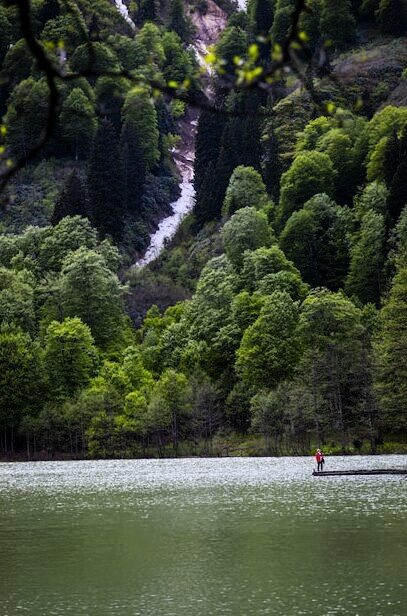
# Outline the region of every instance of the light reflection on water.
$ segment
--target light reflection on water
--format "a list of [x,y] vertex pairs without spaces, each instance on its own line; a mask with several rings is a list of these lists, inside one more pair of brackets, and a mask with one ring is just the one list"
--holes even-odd
[[[394,476],[312,478],[313,462],[308,458],[210,459],[17,463],[0,464],[0,616],[19,614],[130,614],[146,616],[250,616],[260,614],[319,614],[400,615],[404,613],[407,568],[405,518],[407,508],[406,477]],[[351,468],[406,467],[407,456],[328,458],[329,468]]]

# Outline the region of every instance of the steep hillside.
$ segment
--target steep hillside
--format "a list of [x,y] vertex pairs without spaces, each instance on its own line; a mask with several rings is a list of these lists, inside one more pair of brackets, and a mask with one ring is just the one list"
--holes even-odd
[[[405,104],[407,1],[249,0],[247,11],[237,11],[234,2],[206,0],[187,5],[180,0],[130,2],[37,0],[19,17],[23,4],[0,1],[1,114],[0,172],[3,183],[0,246],[0,449],[3,456],[129,457],[134,456],[222,455],[231,451],[256,454],[306,453],[317,445],[331,452],[404,451],[407,423],[407,108]],[[161,254],[163,243],[176,231]]]

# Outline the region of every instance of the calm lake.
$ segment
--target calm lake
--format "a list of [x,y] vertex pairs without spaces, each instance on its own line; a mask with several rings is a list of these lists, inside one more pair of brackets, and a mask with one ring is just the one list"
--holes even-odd
[[[407,608],[407,476],[390,476],[313,478],[311,458],[232,458],[206,459],[5,463],[0,465],[0,616],[27,613],[31,616],[69,614],[143,616],[193,616],[330,615],[403,616]],[[407,456],[328,458],[325,470],[347,468],[407,467]]]

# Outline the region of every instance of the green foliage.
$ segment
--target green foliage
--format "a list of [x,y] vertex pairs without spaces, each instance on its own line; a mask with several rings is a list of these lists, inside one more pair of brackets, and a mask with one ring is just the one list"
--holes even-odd
[[354,167],[354,155],[352,139],[346,133],[343,129],[337,128],[333,128],[318,139],[317,148],[318,150],[327,154],[332,161],[335,171],[335,197],[339,203],[350,203],[355,190],[357,177]]
[[[40,268],[43,272],[55,271],[59,273],[67,256],[81,248],[86,249],[93,249],[97,247],[96,231],[90,224],[88,220],[78,216],[68,216],[61,219],[51,232],[47,228],[44,233],[44,237],[40,239],[40,247],[35,245],[38,241],[35,235],[36,230],[32,229],[33,233],[26,232],[26,238],[23,235],[21,239],[27,239],[25,243],[31,242],[32,246],[27,246],[29,255],[34,249],[37,253],[36,259]],[[31,240],[30,235],[33,236]]]
[[347,238],[347,232],[350,228],[348,211],[339,207],[325,194],[315,196],[307,202],[301,210],[293,213],[287,222],[280,236],[280,245],[287,257],[293,261],[300,271],[305,281],[314,287],[325,286],[334,290],[342,286],[349,266],[349,250]]
[[399,142],[399,149],[398,164],[391,181],[388,181],[389,186],[388,207],[388,224],[391,228],[396,224],[407,201],[407,128],[404,128],[403,134]]
[[124,290],[117,277],[109,268],[103,256],[95,251],[82,247],[67,256],[63,264],[59,286],[59,300],[61,304],[63,317],[79,317],[85,324],[89,326],[96,343],[101,346],[106,347],[123,339],[125,331],[125,323],[122,302]]
[[169,29],[174,31],[178,34],[182,41],[189,42],[191,34],[191,25],[189,21],[185,16],[184,7],[182,0],[171,0],[170,5],[170,14]]
[[64,102],[60,116],[61,130],[62,137],[73,149],[75,160],[86,157],[97,129],[97,121],[93,106],[89,100],[80,88],[74,88]]
[[395,132],[399,136],[407,125],[407,107],[397,107],[390,105],[385,107],[374,115],[368,124],[367,128],[368,146],[367,163],[368,179],[383,178],[387,143],[387,139],[393,136]]
[[273,236],[268,224],[267,217],[263,212],[258,212],[254,207],[244,207],[236,212],[228,222],[223,227],[222,234],[226,255],[234,266],[238,269],[242,268],[244,254],[246,250],[254,250],[262,246],[267,246],[271,243]]
[[147,170],[152,170],[159,160],[159,155],[158,142],[159,136],[157,124],[157,114],[155,108],[151,102],[147,92],[138,88],[134,88],[127,94],[123,109],[123,121],[129,125],[134,131],[137,136],[143,155],[145,166]]
[[92,45],[84,44],[77,47],[70,60],[70,64],[73,71],[86,75],[87,71],[92,74],[102,74],[110,71],[113,72],[120,72],[121,66],[116,55],[113,50],[103,43],[97,41],[92,43]]
[[94,90],[95,94],[97,107],[101,115],[109,119],[118,131],[121,129],[121,120],[122,110],[126,96],[130,88],[130,84],[126,79],[117,77],[101,76],[96,81]]
[[256,250],[250,252],[246,252],[243,256],[243,266],[240,277],[242,283],[245,288],[252,291],[256,290],[264,279],[269,276],[283,271],[299,275],[299,272],[291,261],[288,260],[282,250],[276,246],[269,247],[271,248],[262,247]]
[[299,153],[303,151],[311,151],[317,149],[317,145],[321,138],[333,128],[333,123],[332,119],[325,116],[321,116],[308,122],[304,129],[300,134],[297,140],[296,149],[296,153]]
[[405,430],[407,422],[406,407],[405,403],[407,395],[407,366],[406,362],[407,354],[407,270],[405,258],[399,264],[396,275],[393,280],[389,295],[382,310],[380,334],[378,340],[378,347],[381,359],[380,377],[378,385],[386,423],[390,430]]
[[24,269],[17,271],[0,266],[0,323],[19,326],[23,330],[33,333],[35,328],[34,293],[34,278],[30,272]]
[[120,63],[124,70],[129,72],[135,69],[139,66],[139,61],[137,56],[138,48],[136,41],[126,36],[116,34],[109,37],[108,42],[110,47],[113,49],[117,56]]
[[20,39],[7,49],[2,67],[2,73],[4,77],[7,77],[11,84],[16,85],[19,81],[29,78],[33,63],[33,58],[25,39]]
[[223,214],[233,215],[239,209],[247,207],[261,209],[267,203],[267,196],[265,187],[261,176],[256,170],[251,167],[238,166],[234,170],[229,182],[223,206]]
[[[264,436],[267,446],[267,453],[278,453],[277,445],[278,441],[284,433],[285,423],[285,419],[284,410],[286,406],[286,400],[280,395],[278,395],[279,389],[275,391],[262,391],[255,395],[251,400],[251,428],[253,432],[258,433]],[[271,445],[274,440],[274,447]]]
[[161,32],[157,25],[150,22],[146,22],[137,34],[135,39],[137,47],[137,58],[140,66],[143,65],[150,65],[160,66],[164,61],[165,57]]
[[[161,69],[164,77],[167,83],[174,81],[177,83],[183,84],[185,80],[193,81],[195,72],[197,68],[195,60],[189,51],[184,49],[180,37],[174,32],[166,32],[161,38],[165,58],[161,63]],[[194,91],[193,82],[190,86],[190,92]],[[175,99],[171,102],[182,102]]]
[[300,153],[295,159],[289,170],[282,175],[281,182],[281,193],[277,220],[281,228],[294,211],[298,210],[314,195],[320,193],[325,193],[329,196],[333,196],[335,173],[334,168],[331,160],[327,154],[321,152],[314,151],[307,153]]
[[112,124],[105,119],[100,125],[95,137],[90,155],[87,180],[89,195],[91,221],[102,234],[110,234],[117,238],[121,236],[123,227],[124,201],[124,183],[122,161],[118,145],[116,133]]
[[378,11],[375,12],[376,18],[381,27],[382,33],[398,36],[402,36],[406,34],[407,30],[407,4],[405,0],[380,0]]
[[216,52],[222,63],[222,69],[228,73],[234,75],[236,68],[235,58],[244,58],[247,52],[247,47],[248,41],[246,32],[239,27],[235,26],[228,26],[222,33],[216,45]]
[[268,36],[271,27],[273,23],[274,13],[272,0],[249,0],[248,7],[249,20],[252,33],[256,36]]
[[41,377],[41,367],[38,349],[29,336],[18,329],[13,329],[3,326],[0,332],[0,422],[2,426],[17,426],[22,414],[34,411],[40,399],[42,390]]
[[309,286],[303,282],[301,276],[294,272],[281,270],[281,271],[272,274],[268,274],[261,279],[257,286],[258,292],[263,296],[270,295],[276,291],[283,291],[289,294],[294,301],[303,301],[309,291]]
[[270,32],[271,39],[274,45],[275,44],[283,45],[290,34],[292,29],[292,20],[295,7],[295,2],[291,1],[287,2],[283,0],[283,2],[276,2],[276,8],[273,23]]
[[55,203],[52,219],[52,224],[55,225],[59,223],[64,217],[69,216],[71,217],[76,216],[86,217],[89,213],[89,203],[87,193],[87,188],[77,172],[74,170],[68,177]]
[[[234,11],[212,51],[211,101],[216,112],[201,110],[198,122],[194,176],[197,206],[155,266],[130,272],[135,284],[127,308],[138,328],[134,335],[125,314],[126,276],[123,266],[134,262],[175,195],[176,177],[170,149],[196,119],[195,110],[159,93],[160,87],[181,88],[195,102],[200,100],[199,69],[191,44],[194,33],[181,0],[130,2],[129,9],[138,26],[134,32],[109,0],[65,4],[52,0],[35,0],[32,6],[33,30],[55,67],[63,72],[84,71],[84,75],[58,80],[59,103],[53,137],[30,164],[13,177],[5,191],[0,242],[0,446],[5,450],[27,446],[84,456],[119,457],[180,454],[188,438],[191,450],[211,455],[213,436],[250,431],[263,436],[266,451],[275,455],[290,447],[297,452],[308,450],[310,441],[340,440],[344,450],[352,438],[369,439],[373,452],[379,430],[404,429],[405,256],[407,252],[406,116],[401,71],[404,61],[402,42],[375,46],[360,39],[361,50],[342,57],[333,55],[354,42],[359,12],[395,36],[403,33],[405,3],[391,0],[308,0],[297,25],[301,48],[290,47],[299,64],[312,58],[318,74],[303,73],[315,89],[310,97],[285,70],[275,74],[270,96],[256,86],[228,91],[232,75],[249,84],[278,57],[280,47],[290,34],[295,0],[249,0],[247,13]],[[0,154],[6,162],[27,157],[43,133],[48,111],[48,85],[20,33],[16,8],[0,4],[1,114],[6,127],[1,127]],[[381,64],[389,49],[395,52],[393,65]],[[202,3],[195,8],[202,16],[209,8]],[[106,238],[107,234],[119,241],[120,251]],[[320,100],[329,116],[318,116]],[[113,77],[123,69],[132,78]],[[272,225],[279,231],[277,247]],[[346,77],[346,88],[336,87]],[[334,80],[324,76],[333,69]]]
[[199,340],[211,341],[222,326],[227,322],[230,308],[238,283],[237,277],[232,266],[225,256],[211,259],[203,270],[193,298],[187,305],[182,321],[187,325],[190,337]]
[[361,220],[366,213],[370,211],[380,214],[385,215],[387,206],[388,192],[386,185],[382,182],[375,181],[366,185],[361,194],[355,198],[355,206],[357,217]]
[[384,274],[383,270],[386,256],[384,215],[369,210],[365,215],[362,220],[360,232],[351,249],[351,258],[349,272],[346,282],[346,288],[349,294],[357,296],[360,301],[364,303],[378,303],[382,292],[384,288]]
[[78,317],[73,318],[67,318],[61,323],[55,321],[50,323],[47,329],[44,341],[44,366],[49,384],[49,388],[52,392],[52,397],[56,398],[60,397],[64,398],[74,396],[76,392],[86,386],[95,371],[97,359],[96,351],[90,329]]
[[143,187],[146,176],[146,163],[144,157],[144,153],[142,149],[136,127],[132,122],[126,121],[123,126],[121,136],[120,144],[123,163],[124,177],[124,200],[127,210],[134,215],[141,216]]
[[[86,42],[86,36],[87,28],[79,9],[71,13],[67,12],[67,14],[59,15],[47,21],[41,33],[41,38],[44,43],[51,43],[56,47],[61,41],[69,54],[74,54],[78,47],[82,45],[82,51]],[[82,52],[79,56],[83,57],[87,52]]]
[[43,131],[48,111],[48,88],[44,79],[37,81],[34,78],[30,77],[17,85],[13,91],[9,101],[6,115],[4,119],[7,129],[7,141],[11,149],[12,156],[19,158],[26,158],[32,148],[36,146],[39,141]]
[[153,391],[148,411],[151,424],[153,425],[159,436],[162,432],[171,434],[171,437],[175,454],[177,454],[179,441],[182,434],[185,421],[189,414],[190,410],[191,391],[186,376],[173,370],[169,369],[162,374]]
[[12,39],[12,29],[11,24],[8,18],[7,12],[4,6],[0,4],[0,64],[2,63],[6,54]]
[[331,42],[335,49],[342,49],[354,42],[356,36],[355,21],[349,0],[337,0],[334,4],[329,0],[322,0],[322,5],[320,21],[320,29],[323,39]]
[[365,384],[365,366],[362,340],[364,334],[361,311],[341,292],[333,293],[323,289],[311,292],[302,304],[300,319],[300,331],[305,344],[304,369],[313,397],[313,413],[316,424],[318,440],[322,439],[324,426],[335,426],[340,436],[343,449],[347,447],[349,428],[359,422],[363,424],[364,418],[358,414],[360,400],[369,394]]
[[298,318],[298,307],[286,292],[275,292],[266,299],[257,320],[245,332],[240,346],[237,352],[236,368],[243,381],[256,388],[273,387],[281,381],[291,375],[301,353],[301,342],[297,334]]
[[220,144],[225,121],[221,114],[212,113],[204,110],[199,114],[196,140],[194,170],[194,182],[195,190],[199,193],[203,182],[206,176],[209,183],[209,167],[211,163],[212,172],[213,174],[213,165],[218,158],[220,149]]

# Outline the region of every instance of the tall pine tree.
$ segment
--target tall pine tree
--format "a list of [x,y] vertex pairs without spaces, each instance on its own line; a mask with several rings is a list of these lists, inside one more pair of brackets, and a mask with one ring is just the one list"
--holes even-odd
[[170,19],[169,28],[174,31],[178,34],[182,41],[187,42],[189,41],[191,29],[184,12],[184,5],[182,0],[171,0],[170,11]]
[[224,114],[220,113],[214,113],[203,110],[200,114],[198,122],[196,141],[194,168],[194,185],[198,194],[210,162],[216,162],[219,155],[222,133],[226,122]]
[[123,229],[124,197],[123,168],[116,133],[112,124],[107,120],[103,120],[98,130],[92,146],[88,171],[88,183],[91,217],[92,222],[103,235],[109,234],[116,238],[120,238]]
[[134,216],[139,216],[141,213],[143,186],[146,174],[146,168],[142,150],[135,126],[130,122],[125,122],[122,130],[120,144],[123,163],[124,179],[124,199],[127,211]]
[[398,36],[404,36],[407,32],[407,4],[406,0],[380,0],[379,8],[376,12],[376,18],[380,25],[383,33]]
[[325,41],[330,41],[335,49],[342,49],[354,42],[356,35],[356,24],[355,19],[352,13],[352,8],[349,0],[335,0],[335,3],[330,0],[323,0],[320,21],[320,27],[321,35]]
[[379,385],[382,406],[384,411],[384,420],[389,430],[405,432],[407,425],[407,409],[406,405],[407,395],[407,262],[404,258],[399,260],[397,272],[393,280],[389,295],[381,312],[381,327],[379,347],[381,362]]
[[272,26],[274,17],[273,0],[252,0],[248,8],[248,10],[250,17],[251,31],[259,46],[260,56],[264,65],[270,62],[271,43],[270,42],[270,30]]
[[383,166],[383,176],[387,186],[390,187],[392,182],[398,166],[400,162],[400,145],[396,130],[392,134],[388,139],[385,148]]
[[397,222],[403,209],[407,202],[407,130],[405,130],[399,142],[399,163],[391,182],[388,200],[388,225],[391,229]]
[[85,217],[89,216],[89,203],[86,186],[75,169],[68,177],[61,192],[56,201],[51,222],[54,226],[60,222],[65,217],[79,215]]

